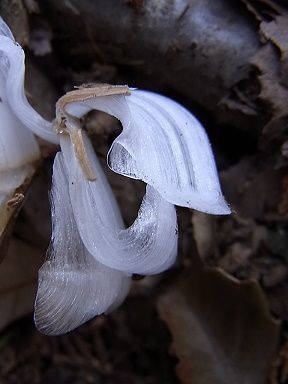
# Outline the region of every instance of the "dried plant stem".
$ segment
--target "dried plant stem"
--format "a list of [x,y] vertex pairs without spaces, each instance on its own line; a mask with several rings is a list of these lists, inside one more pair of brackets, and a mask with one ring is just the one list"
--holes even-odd
[[67,93],[59,99],[56,105],[56,121],[58,134],[69,134],[71,140],[73,144],[75,155],[86,177],[90,181],[96,181],[96,176],[88,156],[82,134],[82,126],[80,120],[69,114],[66,110],[66,106],[71,103],[85,101],[93,98],[114,95],[131,95],[128,86],[121,86],[105,84],[89,84],[81,86],[75,90]]

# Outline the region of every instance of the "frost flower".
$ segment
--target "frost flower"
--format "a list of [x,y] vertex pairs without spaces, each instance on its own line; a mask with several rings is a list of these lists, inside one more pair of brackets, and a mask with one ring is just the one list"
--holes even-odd
[[[21,48],[7,32],[7,27],[2,21],[2,35],[0,39],[0,49],[6,57],[0,64],[7,69],[6,87],[9,104],[15,115],[36,134],[52,143],[60,142],[61,151],[56,155],[53,170],[53,183],[51,195],[52,215],[52,238],[47,259],[39,272],[39,284],[35,307],[35,321],[38,328],[48,334],[58,334],[68,332],[94,316],[109,311],[119,305],[128,292],[131,274],[154,274],[164,271],[174,263],[177,253],[177,220],[174,204],[213,214],[229,214],[230,210],[221,193],[213,156],[208,139],[201,125],[190,112],[172,100],[154,93],[132,89],[125,86],[94,85],[80,88],[63,96],[56,104],[56,121],[52,124],[42,119],[29,105],[24,94],[23,84],[24,68],[24,54]],[[108,155],[108,164],[112,170],[124,176],[141,180],[147,184],[144,198],[135,221],[129,228],[125,228],[118,205],[98,161],[89,138],[82,129],[80,118],[92,109],[100,110],[118,118],[122,123],[123,131],[114,141]]]
[[[48,260],[41,269],[35,315],[36,325],[46,333],[64,333],[99,313],[110,309],[109,300],[112,296],[118,305],[125,295],[117,296],[117,292],[127,292],[129,284],[129,275],[135,273],[144,275],[158,273],[168,268],[174,263],[177,252],[177,223],[174,204],[186,206],[214,214],[226,214],[230,211],[221,193],[214,161],[209,142],[201,125],[188,111],[178,104],[162,96],[143,91],[131,90],[125,86],[96,85],[69,92],[57,102],[56,117],[62,153],[57,155],[54,167],[54,188],[57,181],[66,182],[67,192],[63,192],[63,198],[57,213],[55,204],[53,219],[60,224],[53,227],[52,251]],[[114,142],[108,156],[109,165],[112,169],[126,176],[140,179],[147,183],[146,192],[136,220],[131,227],[125,229],[119,209],[88,138],[81,128],[79,119],[91,109],[101,110],[115,116],[122,122],[123,132]],[[98,297],[102,279],[89,283],[91,274],[95,276],[100,264],[102,268],[101,275],[114,273],[118,278],[104,288],[107,296],[101,295],[101,301],[96,304],[94,297]],[[79,241],[87,259],[69,255],[66,250],[76,250]],[[74,230],[69,231],[70,235],[63,238],[63,228],[69,228],[70,216],[74,218]],[[57,162],[62,161],[62,174],[57,175]],[[65,205],[69,205],[71,214],[65,213]],[[55,306],[60,297],[64,298],[60,305]],[[75,274],[79,268],[85,272]],[[62,244],[55,243],[62,238]],[[64,185],[59,189],[64,191]]]
[[[53,227],[52,240],[47,260],[40,270],[38,290],[35,307],[35,321],[38,328],[47,334],[57,334],[67,332],[96,315],[110,310],[120,304],[125,297],[129,288],[131,274],[152,274],[162,272],[174,263],[177,253],[177,220],[174,206],[161,197],[155,189],[148,185],[138,216],[132,226],[126,229],[117,203],[93,149],[90,140],[81,128],[80,121],[66,112],[65,106],[70,104],[71,92],[57,102],[56,115],[56,124],[60,138],[61,152],[57,154],[54,165],[53,174],[52,205],[52,219]],[[77,97],[82,97],[85,90],[76,93]],[[94,95],[100,91],[91,87]],[[75,101],[75,94],[71,94]]]

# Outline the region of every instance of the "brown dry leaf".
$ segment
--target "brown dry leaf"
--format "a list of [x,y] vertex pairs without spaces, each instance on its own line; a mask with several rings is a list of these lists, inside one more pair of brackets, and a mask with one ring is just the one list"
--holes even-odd
[[210,227],[208,219],[205,226],[203,219],[195,218],[193,213],[193,233],[197,250],[203,262],[212,267],[216,266],[221,268],[231,275],[242,280],[256,280],[260,282],[265,294],[270,309],[278,317],[284,320],[288,320],[288,303],[287,299],[288,291],[288,268],[287,264],[288,256],[288,241],[286,227],[286,221],[279,220],[274,215],[275,220],[269,225],[248,218],[244,218],[239,215],[234,215],[224,218],[218,219],[213,232]]
[[260,25],[260,30],[266,39],[270,41],[280,50],[281,57],[280,68],[281,76],[281,81],[287,88],[288,84],[288,41],[287,37],[288,31],[288,19],[287,15],[285,16],[278,16],[273,20],[269,22],[265,22],[263,21]]
[[35,299],[37,279],[38,270],[43,262],[44,254],[43,250],[32,247],[26,243],[14,237],[10,242],[7,254],[3,262],[0,266],[0,310],[1,314],[0,321],[0,330],[16,319],[33,311],[34,299]]
[[276,140],[281,143],[286,139],[287,111],[288,87],[288,43],[287,39],[288,27],[288,17],[287,12],[282,11],[270,16],[273,17],[272,21],[262,21],[259,30],[260,36],[267,42],[254,56],[250,63],[256,68],[259,73],[258,79],[260,84],[261,90],[259,94],[259,100],[267,106],[270,111],[270,120],[263,129],[262,145],[266,145]]
[[265,226],[261,225],[250,219],[244,219],[237,215],[232,215],[217,222],[216,218],[202,213],[193,214],[192,220],[193,226],[193,233],[198,253],[204,263],[210,266],[216,266],[221,268],[226,272],[236,277],[243,279],[247,279],[251,278],[259,280],[261,278],[270,279],[266,276],[267,262],[263,262],[264,266],[260,261],[267,258],[267,253],[262,251],[268,235]]
[[197,247],[198,253],[202,260],[208,259],[212,256],[215,251],[216,238],[217,234],[217,224],[216,217],[199,211],[194,210],[192,214],[193,233],[194,237]]
[[230,277],[219,269],[205,268],[198,263],[194,263],[188,273],[181,278],[168,292],[160,297],[158,304],[159,315],[167,324],[172,334],[173,340],[173,350],[179,359],[176,370],[181,382],[185,384],[263,384],[267,377],[278,340],[280,326],[270,315],[262,292],[259,285],[254,281],[242,282]]
[[283,85],[281,85],[281,80],[279,74],[279,57],[275,48],[271,43],[267,43],[261,48],[251,60],[251,64],[256,67],[260,74],[258,77],[261,86],[261,90],[259,96],[260,99],[271,106],[274,113],[280,113],[286,110],[287,104],[288,89]]
[[222,186],[224,191],[224,195],[238,215],[244,218],[249,218],[261,220],[273,217],[278,219],[278,208],[282,195],[282,185],[283,171],[275,169],[275,161],[273,157],[263,160],[263,156],[256,156],[246,157],[234,166],[230,167],[227,171],[222,172],[221,177]]
[[218,230],[218,242],[214,258],[217,266],[236,277],[243,279],[254,279],[259,281],[261,279],[267,279],[267,256],[266,245],[268,234],[267,228],[250,219],[243,219],[238,215],[231,216],[221,223],[219,223]]

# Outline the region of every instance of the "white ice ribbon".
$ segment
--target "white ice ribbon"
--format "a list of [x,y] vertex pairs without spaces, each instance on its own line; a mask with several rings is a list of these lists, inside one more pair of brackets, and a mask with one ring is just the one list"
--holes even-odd
[[67,105],[66,109],[69,114],[79,117],[93,109],[103,111],[118,118],[122,123],[123,131],[115,140],[108,155],[108,162],[112,170],[125,176],[142,180],[153,187],[170,203],[181,206],[188,207],[212,214],[227,214],[231,212],[222,195],[214,159],[209,141],[203,128],[196,118],[186,109],[169,98],[151,92],[136,90],[131,90],[131,95],[111,95],[103,97],[96,97],[82,101],[72,102]]
[[51,196],[53,233],[51,243],[48,252],[48,258],[39,271],[39,283],[35,307],[35,323],[39,330],[46,334],[53,335],[65,333],[77,327],[90,319],[107,311],[113,304],[113,308],[121,303],[128,293],[131,279],[128,275],[99,263],[86,249],[79,235],[69,198],[68,181],[62,154],[58,153],[55,158],[53,170],[53,180]]
[[70,198],[72,205],[75,219],[82,239],[89,252],[100,262],[108,266],[128,273],[147,274],[159,273],[171,266],[175,260],[177,252],[177,241],[178,235],[176,215],[174,206],[163,199],[153,187],[147,186],[146,193],[136,219],[131,227],[125,229],[120,212],[113,193],[104,174],[90,142],[87,136],[83,133],[84,143],[90,163],[97,177],[96,181],[90,181],[86,179],[79,164],[74,155],[71,142],[68,137],[61,138],[61,148],[63,153],[68,174]]
[[21,122],[35,134],[43,139],[56,144],[60,143],[57,135],[53,130],[52,124],[41,117],[31,106],[28,102],[24,90],[25,60],[25,55],[22,48],[15,40],[10,30],[1,17],[0,18],[0,71],[5,79],[6,97],[11,109]]

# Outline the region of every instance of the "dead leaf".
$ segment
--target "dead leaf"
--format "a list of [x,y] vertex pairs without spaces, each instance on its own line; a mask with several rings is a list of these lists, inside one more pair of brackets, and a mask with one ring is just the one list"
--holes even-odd
[[263,148],[268,148],[268,144],[273,143],[275,140],[281,144],[287,139],[286,129],[288,116],[287,115],[288,83],[288,45],[286,36],[288,32],[288,19],[287,12],[281,11],[277,14],[270,15],[272,21],[262,21],[259,30],[260,35],[267,42],[258,51],[254,56],[250,62],[256,68],[259,73],[257,77],[259,81],[261,90],[258,96],[260,101],[270,110],[270,118],[263,130],[263,137],[261,137],[261,144]]
[[279,114],[285,111],[287,107],[287,102],[288,90],[285,86],[281,84],[281,80],[279,74],[279,56],[276,49],[271,43],[267,43],[255,54],[251,60],[251,63],[259,72],[258,78],[260,82],[261,88],[260,94],[258,95],[259,99],[264,102],[272,108],[273,112]]
[[263,248],[268,235],[265,226],[257,224],[255,221],[241,218],[237,215],[231,217],[224,222],[218,228],[218,250],[216,260],[216,265],[223,269],[230,274],[243,279],[247,279],[251,278],[259,280],[265,276],[266,276],[267,265],[263,262],[267,257],[267,252],[264,253]]
[[172,334],[173,340],[172,348],[179,360],[176,370],[181,382],[185,384],[263,384],[268,374],[271,362],[278,340],[280,326],[270,315],[262,292],[259,285],[254,281],[242,282],[230,277],[220,270],[211,268],[204,268],[199,263],[194,263],[188,273],[180,278],[177,284],[171,287],[168,292],[160,297],[158,307],[160,316],[167,324]]
[[275,169],[275,161],[272,157],[264,160],[262,155],[247,157],[226,171],[221,173],[221,180],[225,196],[227,200],[238,215],[244,218],[249,218],[261,220],[273,217],[277,219],[278,213],[278,207],[282,194],[282,185],[283,171]]
[[204,260],[209,259],[215,251],[216,237],[217,232],[216,231],[217,224],[216,223],[216,218],[215,216],[200,212],[195,210],[192,214],[193,233],[199,255],[203,261]]
[[263,21],[260,25],[260,30],[267,40],[271,41],[279,50],[281,55],[280,68],[280,73],[281,81],[287,88],[288,84],[288,41],[287,37],[288,31],[288,20],[287,16],[276,16],[275,19],[269,22],[265,22]]
[[37,283],[38,270],[43,262],[45,254],[41,249],[35,248],[20,240],[14,237],[10,242],[7,254],[3,262],[0,266],[0,309],[1,313],[0,322],[0,330],[11,323],[13,321],[33,311],[34,302],[35,298]]

